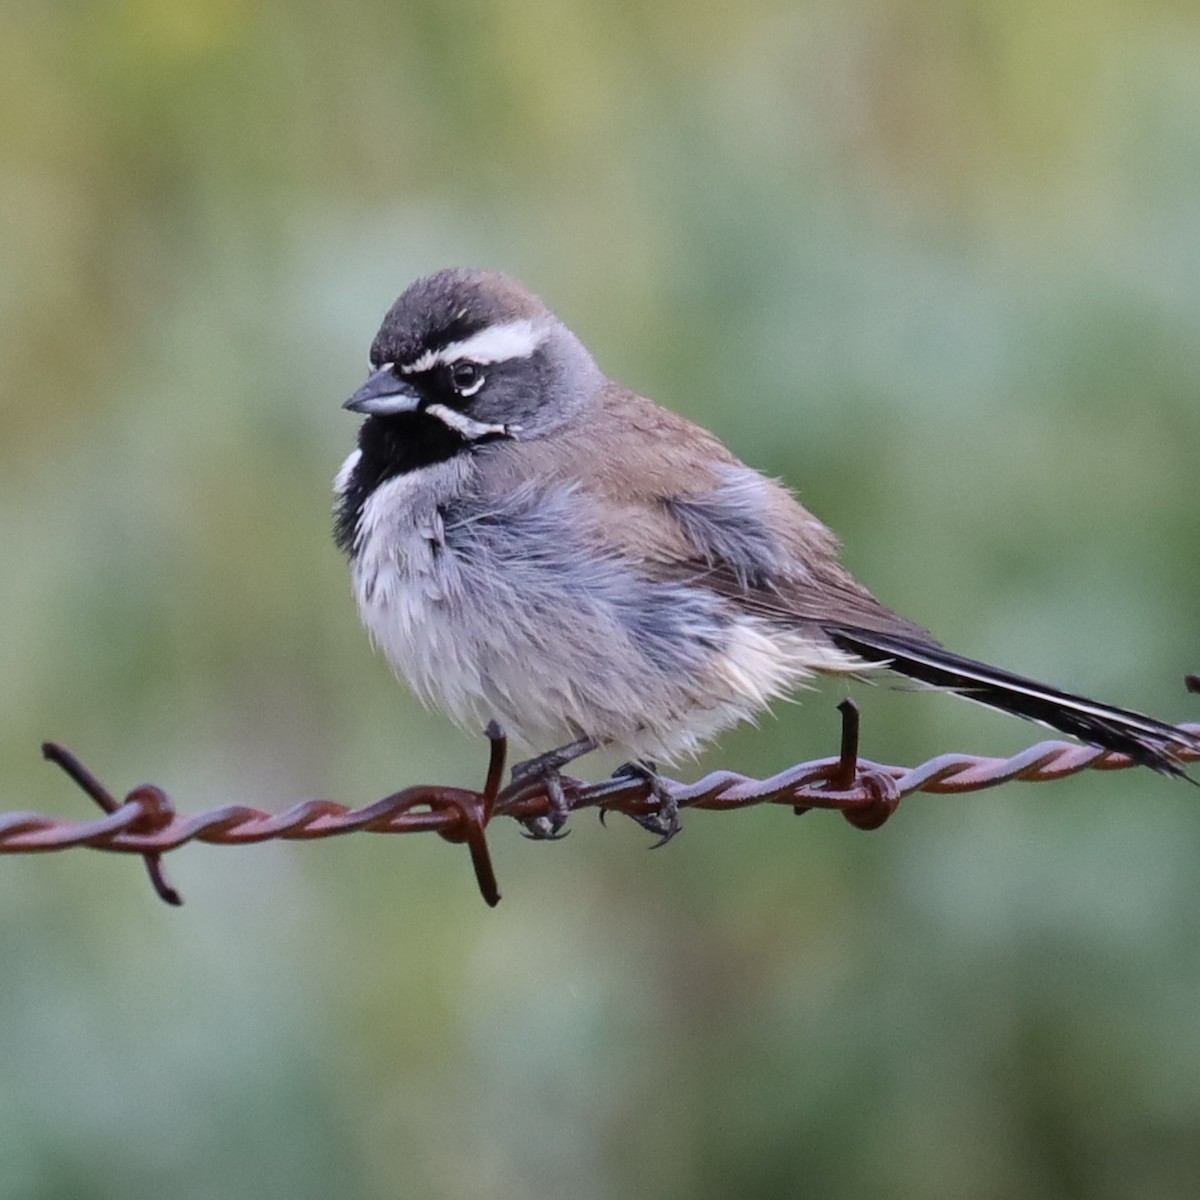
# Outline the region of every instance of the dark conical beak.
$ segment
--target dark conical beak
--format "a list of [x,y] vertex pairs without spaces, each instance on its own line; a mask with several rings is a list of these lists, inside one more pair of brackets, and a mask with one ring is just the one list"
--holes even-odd
[[412,385],[398,378],[393,371],[392,364],[386,364],[371,375],[365,383],[343,404],[342,408],[355,412],[370,415],[387,415],[415,411],[419,405],[421,397]]

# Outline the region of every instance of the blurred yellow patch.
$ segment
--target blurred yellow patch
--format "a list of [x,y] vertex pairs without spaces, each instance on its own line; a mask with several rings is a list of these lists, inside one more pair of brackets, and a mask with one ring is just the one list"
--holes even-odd
[[234,41],[244,28],[255,6],[254,0],[128,0],[127,11],[132,33],[147,49],[160,55],[185,58],[197,56],[213,51]]

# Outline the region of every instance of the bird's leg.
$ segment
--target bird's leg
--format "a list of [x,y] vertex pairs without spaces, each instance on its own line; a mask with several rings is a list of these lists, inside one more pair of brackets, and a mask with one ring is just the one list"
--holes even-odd
[[543,784],[552,807],[549,815],[531,818],[525,822],[526,836],[536,840],[553,840],[566,835],[562,831],[570,812],[561,780],[561,768],[600,747],[600,742],[592,736],[581,736],[571,743],[514,765],[511,770],[511,780],[513,784],[535,781]]
[[630,815],[632,819],[647,831],[658,835],[658,839],[650,848],[658,848],[666,844],[680,832],[679,807],[653,762],[645,760],[627,762],[616,769],[613,776],[645,780],[649,787],[650,794],[657,802],[656,811],[642,815]]

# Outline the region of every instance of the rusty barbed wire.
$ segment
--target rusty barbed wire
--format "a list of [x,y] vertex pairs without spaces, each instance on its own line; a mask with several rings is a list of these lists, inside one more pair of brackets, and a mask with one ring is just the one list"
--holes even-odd
[[[165,790],[150,784],[134,788],[119,802],[72,753],[56,743],[43,744],[43,757],[57,765],[106,812],[93,821],[70,821],[27,811],[0,813],[0,854],[46,853],[79,846],[142,855],[156,893],[170,905],[183,903],[163,871],[161,855],[193,841],[229,846],[276,840],[309,840],[357,832],[394,833],[435,832],[446,840],[468,846],[479,889],[492,907],[501,899],[486,838],[487,825],[501,815],[529,825],[561,814],[542,780],[523,780],[501,787],[507,754],[506,738],[494,725],[488,732],[492,752],[483,791],[433,785],[414,785],[359,809],[327,800],[307,800],[276,814],[237,804],[189,815],[177,813]],[[1137,765],[1126,755],[1061,741],[1044,741],[1006,759],[955,753],[943,754],[912,768],[880,764],[858,757],[859,713],[852,700],[838,705],[843,720],[840,755],[798,764],[769,778],[757,779],[722,769],[688,785],[661,777],[655,790],[647,778],[618,776],[598,784],[562,777],[566,813],[592,808],[645,821],[688,808],[727,811],[765,804],[789,805],[798,815],[811,809],[835,810],[859,829],[877,829],[894,813],[902,799],[915,793],[958,794],[982,790],[1013,781],[1048,782],[1089,770],[1121,770]],[[1179,753],[1181,762],[1200,761],[1200,722],[1177,726],[1197,740],[1197,749]],[[1188,689],[1200,693],[1200,677],[1188,676]]]

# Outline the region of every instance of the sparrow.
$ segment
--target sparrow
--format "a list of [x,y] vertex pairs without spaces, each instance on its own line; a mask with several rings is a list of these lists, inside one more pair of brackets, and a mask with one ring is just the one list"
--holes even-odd
[[713,434],[606,377],[580,339],[519,282],[496,272],[448,269],[414,281],[388,311],[370,349],[370,377],[343,405],[363,417],[355,448],[335,477],[335,541],[349,558],[354,597],[368,634],[419,699],[469,730],[494,723],[541,754],[514,769],[516,779],[540,774],[561,806],[560,768],[600,746],[619,746],[653,783],[658,762],[673,762],[819,675],[871,676],[882,669],[1049,727],[1170,775],[1183,775],[1182,754],[1200,749],[1197,738],[1153,718],[1078,696],[947,650],[923,628],[883,605],[839,563],[839,539],[781,484],[740,461]]

